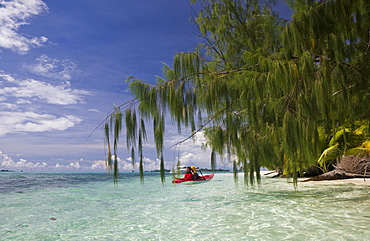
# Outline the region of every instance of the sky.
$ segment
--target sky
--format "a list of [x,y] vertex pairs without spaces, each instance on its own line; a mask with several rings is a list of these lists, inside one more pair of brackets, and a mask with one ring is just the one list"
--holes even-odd
[[[121,104],[132,98],[125,80],[130,76],[151,82],[155,82],[155,76],[160,74],[164,62],[171,65],[174,55],[178,52],[192,51],[200,40],[196,36],[194,28],[188,21],[198,7],[190,5],[189,0],[23,0],[0,0],[0,169],[19,171],[105,171],[105,152],[103,131],[99,126],[113,106]],[[177,134],[177,128],[169,126],[166,130],[165,143],[165,168],[170,169],[175,166],[179,155],[182,165],[210,166],[210,153],[199,148],[204,140],[201,132],[195,141],[188,141],[182,144],[180,150],[168,148],[191,133]],[[144,170],[159,170],[159,163],[156,157],[153,141],[149,140],[144,147],[145,162]],[[123,138],[119,152],[120,171],[138,170],[137,166],[133,167]],[[219,160],[218,168],[229,168],[227,161]]]

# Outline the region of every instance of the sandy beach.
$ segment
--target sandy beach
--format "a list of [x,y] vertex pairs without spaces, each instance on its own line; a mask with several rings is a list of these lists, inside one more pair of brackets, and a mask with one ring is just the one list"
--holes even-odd
[[[370,179],[358,178],[351,178],[349,179],[343,179],[331,180],[313,181],[310,182],[330,182],[347,183],[352,183],[358,185],[364,185],[369,186],[370,184]],[[261,175],[266,177],[270,177],[270,178],[275,176],[279,174],[278,173],[274,171],[261,171]]]
[[[352,178],[350,179],[346,179],[330,180],[325,180],[323,181],[332,182],[337,182],[344,183],[342,182],[348,183],[352,183],[358,185],[364,185],[369,186],[370,184],[370,179],[356,178]],[[324,182],[322,181],[313,181],[316,182]]]

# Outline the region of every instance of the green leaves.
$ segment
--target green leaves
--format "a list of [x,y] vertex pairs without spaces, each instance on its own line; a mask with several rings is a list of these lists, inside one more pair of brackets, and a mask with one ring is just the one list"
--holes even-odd
[[[113,112],[108,118],[104,125],[105,138],[105,142],[107,146],[107,159],[106,161],[108,170],[113,171],[114,181],[116,183],[117,183],[118,177],[118,145],[120,133],[122,129],[122,115],[120,111],[119,107],[115,107]],[[113,134],[113,153],[112,155],[111,147],[111,143],[110,139]]]
[[335,129],[331,135],[327,135],[327,139],[329,139],[327,146],[322,152],[317,162],[324,171],[328,170],[328,166],[336,162],[341,156],[350,155],[366,156],[370,156],[370,144],[369,140],[370,136],[369,129],[369,120],[360,120],[362,121],[357,121],[348,127],[341,126]]
[[[177,124],[179,132],[185,127],[190,127],[192,131],[204,131],[207,141],[206,146],[212,148],[211,163],[212,168],[216,166],[216,154],[235,156],[234,171],[242,167],[245,173],[250,173],[248,182],[254,183],[254,172],[259,173],[259,167],[282,168],[285,173],[297,178],[297,173],[319,163],[324,163],[339,148],[337,134],[339,125],[349,129],[358,121],[370,122],[369,106],[370,100],[369,38],[370,2],[363,0],[288,1],[294,10],[291,21],[283,20],[273,10],[272,1],[243,0],[191,0],[192,4],[198,2],[204,6],[194,20],[204,41],[194,52],[176,54],[172,66],[164,65],[163,74],[154,85],[130,77],[130,91],[136,98],[124,108],[127,148],[139,152],[141,172],[143,164],[143,142],[146,138],[146,125],[151,120],[162,179],[164,183],[164,146],[165,120],[168,115]],[[106,140],[109,156],[111,139],[114,143],[113,154],[115,158],[122,117],[120,108],[116,108],[105,125]],[[361,134],[366,140],[356,141],[356,145],[347,146],[347,150],[364,148],[368,136]],[[359,134],[347,136],[343,128],[343,142],[348,143],[357,138]],[[107,157],[108,167],[117,162]],[[331,136],[334,141],[329,145]]]

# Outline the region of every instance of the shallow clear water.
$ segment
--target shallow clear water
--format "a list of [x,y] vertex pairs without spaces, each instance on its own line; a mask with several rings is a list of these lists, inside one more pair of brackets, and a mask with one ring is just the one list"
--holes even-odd
[[114,186],[111,177],[104,173],[0,173],[0,240],[7,240],[370,240],[370,186],[357,186],[349,183],[317,182],[300,183],[298,192],[286,179],[262,179],[262,186],[245,188],[241,184],[236,187],[231,173],[216,173],[214,179],[208,182],[195,185],[171,184],[171,176],[167,177],[165,186],[161,184],[158,174],[149,173],[145,177],[145,183],[141,184],[137,174],[129,173],[122,174],[118,186]]

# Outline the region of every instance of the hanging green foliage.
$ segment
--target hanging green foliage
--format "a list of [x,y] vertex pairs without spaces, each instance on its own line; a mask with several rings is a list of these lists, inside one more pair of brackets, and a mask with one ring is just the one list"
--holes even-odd
[[[328,156],[330,151],[324,148],[335,149],[335,145],[328,145],[330,138],[336,135],[339,126],[351,129],[356,121],[365,121],[369,126],[370,114],[370,80],[369,55],[370,48],[369,29],[370,15],[370,0],[325,0],[321,1],[309,0],[286,0],[293,12],[291,20],[282,19],[273,9],[274,1],[244,0],[191,0],[192,3],[200,3],[202,8],[193,22],[198,28],[203,41],[194,52],[176,54],[172,66],[165,65],[163,69],[163,78],[157,78],[157,83],[152,85],[134,78],[129,78],[131,92],[136,98],[122,108],[117,108],[109,117],[105,129],[108,148],[108,166],[113,166],[109,158],[111,139],[114,143],[113,156],[117,159],[116,146],[121,128],[119,112],[125,115],[126,136],[127,146],[139,151],[141,168],[143,157],[142,144],[146,121],[152,120],[155,144],[160,162],[162,182],[164,175],[163,141],[165,129],[165,116],[170,116],[180,132],[183,127],[190,127],[193,133],[203,131],[208,142],[205,146],[212,149],[211,164],[215,166],[215,153],[235,156],[234,171],[242,167],[245,173],[249,173],[248,182],[254,183],[254,177],[259,178],[259,167],[280,168],[296,180],[299,173],[310,167],[323,163],[323,157]],[[344,130],[343,139],[348,144],[356,135],[348,136]],[[367,147],[366,138],[355,147]]]

